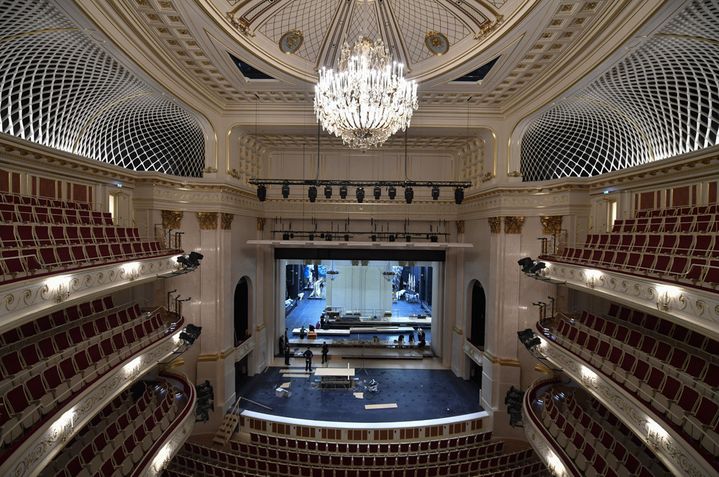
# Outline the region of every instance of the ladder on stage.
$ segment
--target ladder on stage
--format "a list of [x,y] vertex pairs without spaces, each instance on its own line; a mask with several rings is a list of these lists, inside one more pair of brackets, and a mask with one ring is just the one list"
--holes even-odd
[[239,404],[242,398],[238,398],[230,410],[225,415],[222,422],[213,438],[213,443],[223,446],[226,446],[238,424],[240,415]]

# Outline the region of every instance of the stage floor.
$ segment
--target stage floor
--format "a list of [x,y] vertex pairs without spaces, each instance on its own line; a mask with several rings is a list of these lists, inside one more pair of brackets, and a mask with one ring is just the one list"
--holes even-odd
[[[321,421],[337,421],[362,423],[395,422],[440,419],[484,411],[479,404],[479,388],[477,384],[457,377],[448,369],[422,369],[356,368],[357,383],[354,389],[320,389],[315,383],[316,377],[284,378],[279,372],[287,367],[270,367],[263,373],[250,378],[241,389],[239,395],[270,407],[271,411],[243,400],[240,408],[260,413],[291,418]],[[283,383],[291,381],[289,398],[275,396],[275,389]],[[365,404],[387,404],[396,403],[398,407],[391,409],[365,410]],[[367,385],[372,379],[378,382],[378,393],[368,392]],[[364,399],[359,399],[354,396],[355,391],[364,393]],[[305,368],[295,366],[290,369],[302,372]],[[321,357],[317,353],[313,364],[319,363]]]

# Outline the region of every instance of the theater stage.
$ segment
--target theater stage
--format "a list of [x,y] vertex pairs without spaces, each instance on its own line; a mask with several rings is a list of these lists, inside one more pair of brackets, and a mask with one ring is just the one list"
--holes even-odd
[[[271,411],[243,400],[240,407],[249,411],[285,418],[336,422],[373,423],[432,420],[441,419],[450,422],[454,416],[484,413],[479,403],[479,388],[477,384],[457,377],[448,369],[418,369],[356,368],[357,383],[354,389],[321,389],[314,383],[320,379],[315,377],[291,378],[283,377],[280,372],[284,367],[270,367],[263,373],[250,378],[241,389],[240,395],[270,407]],[[276,388],[286,381],[290,381],[291,398],[278,397],[275,392]],[[397,403],[397,408],[366,410],[365,404],[384,404]],[[367,385],[373,379],[379,383],[377,393],[368,392]],[[354,396],[355,391],[364,393],[364,399],[359,399]],[[321,357],[316,353],[313,364],[319,363]],[[295,366],[290,369],[300,372],[305,369]]]

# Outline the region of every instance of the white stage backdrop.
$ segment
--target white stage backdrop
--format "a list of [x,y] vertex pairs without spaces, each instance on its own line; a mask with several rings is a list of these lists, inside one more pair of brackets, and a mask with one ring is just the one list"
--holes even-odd
[[339,266],[335,268],[339,273],[333,276],[333,281],[328,274],[326,289],[327,306],[341,307],[346,311],[366,311],[375,310],[379,316],[385,311],[392,311],[392,285],[383,275],[384,268],[369,266]]

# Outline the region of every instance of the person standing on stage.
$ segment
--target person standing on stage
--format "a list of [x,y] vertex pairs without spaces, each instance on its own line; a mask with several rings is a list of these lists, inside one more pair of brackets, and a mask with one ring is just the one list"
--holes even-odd
[[309,346],[308,346],[306,351],[303,354],[304,358],[305,356],[306,364],[305,371],[311,372],[312,370],[312,360],[313,354]]
[[289,366],[290,364],[290,356],[291,356],[290,352],[290,348],[288,343],[285,343],[284,354],[285,361],[285,365]]
[[328,353],[329,349],[327,343],[325,342],[323,342],[322,351],[322,364],[327,363],[328,361]]

